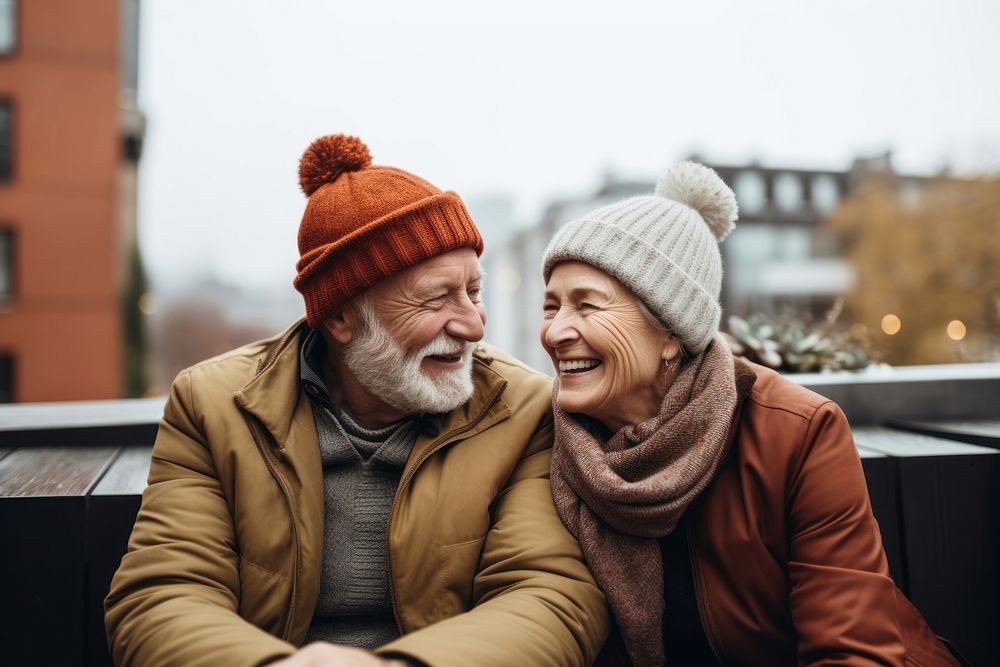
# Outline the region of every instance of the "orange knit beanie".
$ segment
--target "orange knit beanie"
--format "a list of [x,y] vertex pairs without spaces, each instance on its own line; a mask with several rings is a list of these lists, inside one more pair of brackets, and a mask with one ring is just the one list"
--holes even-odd
[[299,258],[294,287],[303,294],[309,325],[315,327],[354,297],[377,283],[419,262],[455,249],[470,247],[481,255],[484,247],[483,240],[459,196],[451,191],[444,192],[417,176],[396,168],[372,165],[368,147],[357,137],[339,134],[318,138],[304,152],[299,165],[299,183],[308,200],[298,233]]

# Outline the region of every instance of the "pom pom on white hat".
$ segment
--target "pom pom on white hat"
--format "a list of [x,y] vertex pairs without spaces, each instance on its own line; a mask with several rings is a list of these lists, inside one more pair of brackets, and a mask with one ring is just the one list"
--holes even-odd
[[734,228],[738,210],[734,193],[712,169],[693,162],[682,162],[659,178],[653,196],[638,196],[597,209],[563,227],[551,241],[543,256],[543,275],[546,282],[557,263],[575,260],[590,264],[613,276],[630,288],[671,331],[692,354],[700,354],[717,332],[721,313],[719,302],[722,274],[721,257],[718,245]]
[[722,241],[734,229],[738,211],[737,201],[733,192],[715,171],[703,165],[686,160],[665,173],[658,181],[653,194],[682,203],[697,211],[718,241]]

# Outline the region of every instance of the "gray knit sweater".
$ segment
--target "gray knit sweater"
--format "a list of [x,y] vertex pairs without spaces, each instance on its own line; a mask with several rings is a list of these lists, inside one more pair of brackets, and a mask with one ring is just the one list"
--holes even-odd
[[369,430],[356,423],[347,413],[331,403],[321,375],[324,347],[321,335],[312,331],[302,345],[302,383],[311,398],[323,464],[325,502],[324,550],[319,598],[306,641],[325,641],[369,649],[382,645],[398,637],[400,633],[392,613],[387,568],[387,525],[388,515],[406,460],[417,434],[418,423],[407,420],[379,430]]

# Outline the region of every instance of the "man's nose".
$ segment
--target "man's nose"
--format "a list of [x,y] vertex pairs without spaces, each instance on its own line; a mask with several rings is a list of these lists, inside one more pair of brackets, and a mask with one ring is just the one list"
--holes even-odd
[[445,330],[451,336],[475,343],[484,337],[485,314],[480,304],[473,303],[471,299],[466,297],[457,305],[455,315],[446,323]]

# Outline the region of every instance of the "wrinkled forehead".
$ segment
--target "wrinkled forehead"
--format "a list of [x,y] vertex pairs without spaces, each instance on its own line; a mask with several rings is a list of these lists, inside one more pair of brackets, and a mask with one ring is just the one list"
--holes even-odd
[[559,263],[553,268],[546,286],[545,297],[559,298],[574,298],[591,294],[602,296],[606,298],[624,297],[628,296],[634,298],[633,292],[613,276],[594,266],[580,261],[572,260]]

